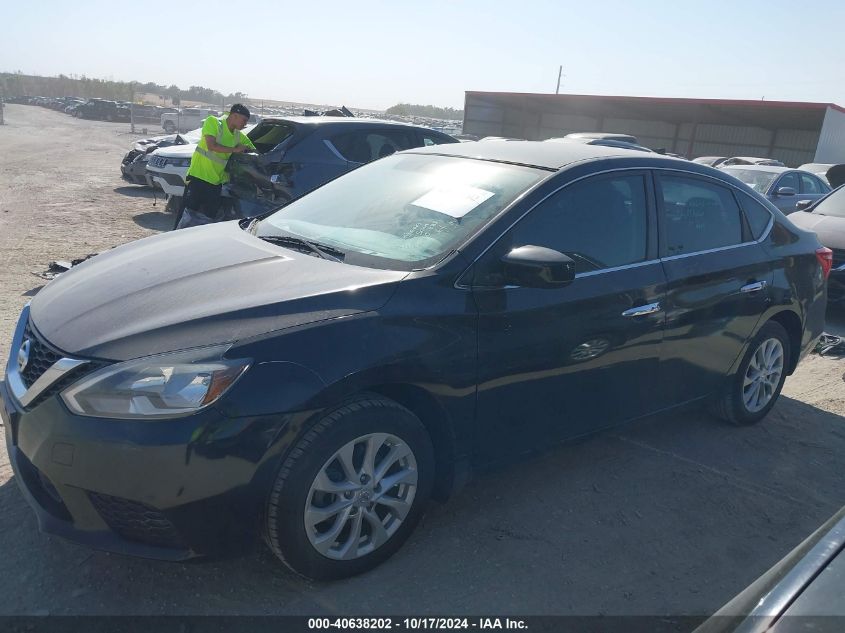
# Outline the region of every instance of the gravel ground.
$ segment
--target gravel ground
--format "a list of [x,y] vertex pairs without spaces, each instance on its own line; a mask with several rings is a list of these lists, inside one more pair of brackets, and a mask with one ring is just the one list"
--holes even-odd
[[[812,356],[787,380],[784,395],[764,423],[750,428],[727,427],[697,409],[656,417],[568,445],[476,479],[447,504],[434,506],[405,548],[382,567],[362,577],[331,584],[308,584],[286,572],[261,545],[242,557],[178,564],[127,558],[94,551],[38,533],[35,518],[18,491],[4,447],[0,447],[0,614],[361,614],[711,614],[794,546],[845,503],[841,472],[845,471],[845,395],[842,360]],[[119,176],[119,161],[132,142],[127,125],[82,121],[39,107],[9,105],[0,136],[0,356],[5,360],[19,310],[42,282],[30,272],[44,269],[49,261],[95,252],[166,229],[173,220],[145,189],[125,185]],[[833,312],[831,329],[845,333],[845,317]]]

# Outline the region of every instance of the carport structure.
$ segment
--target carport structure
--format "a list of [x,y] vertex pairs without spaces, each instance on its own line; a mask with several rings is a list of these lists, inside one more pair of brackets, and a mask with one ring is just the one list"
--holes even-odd
[[644,145],[693,158],[699,156],[754,156],[775,158],[791,166],[812,162],[827,163],[845,163],[845,108],[829,103],[612,96],[486,92],[467,91],[465,97],[463,132],[480,136],[498,136],[536,140],[559,137],[572,132],[611,132],[633,134]]

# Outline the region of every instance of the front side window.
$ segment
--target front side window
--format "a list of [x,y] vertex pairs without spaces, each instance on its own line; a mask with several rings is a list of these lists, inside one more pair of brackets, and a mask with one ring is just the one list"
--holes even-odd
[[298,199],[261,221],[256,228],[256,236],[265,238],[292,236],[327,245],[343,253],[342,258],[345,263],[380,268],[407,270],[429,266],[440,260],[533,185],[550,174],[546,171],[514,165],[454,157],[413,154],[400,154],[385,158],[350,172]]
[[795,172],[791,172],[782,176],[777,182],[775,191],[785,187],[793,189],[797,194],[799,192],[800,188],[798,176]]
[[558,251],[570,257],[576,264],[576,274],[632,264],[645,261],[647,252],[647,209],[645,184],[643,175],[621,175],[591,178],[566,187],[548,198],[537,206],[506,234],[479,264],[475,279],[476,285],[495,286],[505,283],[500,258],[514,248],[527,245],[541,246]]
[[666,256],[672,256],[693,253],[742,243],[742,222],[739,208],[730,189],[702,180],[680,176],[660,176],[660,181],[663,206],[662,221]]

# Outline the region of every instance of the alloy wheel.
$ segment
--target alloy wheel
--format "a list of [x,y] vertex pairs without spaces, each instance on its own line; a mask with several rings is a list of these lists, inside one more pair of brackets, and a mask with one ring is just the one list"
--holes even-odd
[[761,342],[751,359],[746,371],[743,383],[743,402],[746,409],[753,414],[760,411],[767,406],[775,394],[780,383],[784,367],[784,352],[782,342],[776,338],[769,338]]
[[416,495],[418,479],[417,461],[410,447],[398,437],[384,433],[372,433],[350,441],[332,455],[319,470],[308,493],[304,510],[305,529],[310,543],[322,555],[335,560],[352,560],[367,555],[380,547],[392,537],[410,512]]

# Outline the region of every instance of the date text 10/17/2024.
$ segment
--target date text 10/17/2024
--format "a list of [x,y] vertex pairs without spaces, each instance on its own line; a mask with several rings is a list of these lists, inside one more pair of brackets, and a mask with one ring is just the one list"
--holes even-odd
[[359,617],[347,618],[308,618],[308,629],[313,630],[387,630],[431,630],[435,631],[446,630],[524,630],[528,628],[524,620],[507,618],[453,618],[419,617],[398,618],[382,617],[375,618]]

